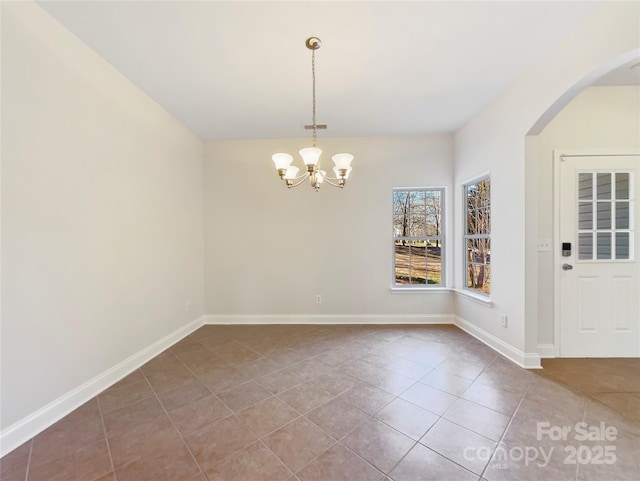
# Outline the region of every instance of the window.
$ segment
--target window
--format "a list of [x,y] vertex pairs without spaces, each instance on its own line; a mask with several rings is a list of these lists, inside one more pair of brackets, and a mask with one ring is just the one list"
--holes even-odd
[[440,286],[444,285],[443,250],[443,188],[418,188],[416,189],[393,189],[393,231],[394,259],[394,287],[414,288],[419,287]]
[[631,189],[633,173],[628,171],[605,172],[601,171],[580,171],[578,175],[578,223],[577,227],[578,247],[578,261],[605,261],[609,262],[633,260],[633,226],[631,220],[633,216],[633,193]]
[[465,218],[466,225],[464,238],[465,248],[465,267],[466,287],[486,294],[490,294],[491,272],[490,262],[491,258],[491,247],[490,243],[491,225],[490,178],[484,178],[464,186],[465,204],[466,213]]

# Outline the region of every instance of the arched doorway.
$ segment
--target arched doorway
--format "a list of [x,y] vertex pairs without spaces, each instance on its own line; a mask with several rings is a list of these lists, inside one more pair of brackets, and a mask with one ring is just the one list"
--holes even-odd
[[[602,356],[639,355],[638,306],[635,300],[623,311],[613,315],[608,312],[603,313],[604,319],[612,322],[621,335],[633,337],[635,347],[628,351],[612,349],[604,349],[606,342],[587,321],[597,324],[592,296],[584,297],[591,289],[598,293],[604,292],[593,275],[589,275],[589,282],[579,275],[580,269],[561,271],[562,264],[576,265],[578,244],[577,230],[573,239],[561,239],[560,230],[566,238],[568,230],[573,231],[573,221],[561,216],[559,191],[561,154],[573,164],[584,167],[584,181],[587,181],[587,157],[572,157],[568,156],[606,154],[609,161],[620,160],[627,155],[640,153],[640,67],[632,68],[640,62],[640,50],[634,50],[611,61],[596,70],[577,83],[554,103],[533,126],[526,139],[526,166],[527,184],[536,190],[526,198],[529,219],[535,215],[535,227],[530,236],[536,258],[536,278],[537,296],[535,308],[537,323],[538,351],[542,357],[554,357],[559,355],[588,356]],[[561,349],[563,318],[572,317],[562,299],[574,309],[587,309],[582,318],[583,323],[572,328],[599,341],[590,347],[587,342],[578,349],[566,345]],[[631,284],[618,283],[610,294],[619,296],[627,292],[636,292],[640,268],[635,263]],[[566,283],[571,280],[581,283],[581,305],[576,298],[568,301],[560,296],[569,291]],[[572,252],[566,257],[562,257],[562,241],[571,242]],[[615,218],[610,223],[608,231],[615,251]],[[607,236],[603,233],[591,235],[592,244],[597,251],[597,238],[604,240]],[[607,264],[607,259],[597,259],[599,254],[594,251],[592,260],[600,266]],[[601,216],[601,227],[606,227],[605,211],[595,212],[594,217]],[[578,264],[582,269],[587,261],[586,252],[582,252]],[[637,254],[637,238],[631,226],[631,248],[635,245]],[[591,207],[606,207],[605,202],[594,199]],[[614,194],[608,207],[613,206],[615,216],[616,200]],[[580,239],[586,242],[588,235],[584,229]],[[583,210],[590,208],[586,199],[581,204]],[[605,171],[609,164],[593,166]],[[564,341],[568,340],[568,331],[564,333]],[[634,259],[625,259],[623,263],[628,264]],[[636,324],[625,327],[621,322]],[[618,281],[628,275],[617,275]],[[617,238],[622,239],[629,234],[621,234]],[[632,167],[639,161],[631,160]],[[615,182],[616,177],[614,173],[610,178]],[[611,264],[617,262],[614,255]]]

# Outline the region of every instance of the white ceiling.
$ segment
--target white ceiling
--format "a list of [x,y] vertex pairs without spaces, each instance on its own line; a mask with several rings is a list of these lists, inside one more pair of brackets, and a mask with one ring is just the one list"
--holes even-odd
[[42,1],[40,5],[168,111],[204,139],[302,137],[310,135],[301,126],[311,121],[311,89],[310,52],[303,43],[311,34],[322,38],[323,46],[317,53],[317,83],[318,123],[330,124],[325,136],[360,136],[416,134],[450,132],[462,126],[598,6],[598,2],[486,2],[482,1],[462,2],[310,2],[114,1],[74,2]]

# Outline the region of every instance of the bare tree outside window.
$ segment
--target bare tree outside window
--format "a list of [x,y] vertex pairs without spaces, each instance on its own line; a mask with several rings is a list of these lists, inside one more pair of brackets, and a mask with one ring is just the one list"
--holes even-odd
[[465,186],[466,223],[465,238],[466,260],[465,264],[466,278],[466,287],[477,290],[486,294],[490,294],[491,272],[491,246],[490,242],[491,226],[490,178],[486,178]]
[[442,223],[443,189],[426,189],[394,189],[393,194],[393,231],[394,253],[394,285],[412,287],[438,286],[443,284],[443,265],[442,254],[443,244]]

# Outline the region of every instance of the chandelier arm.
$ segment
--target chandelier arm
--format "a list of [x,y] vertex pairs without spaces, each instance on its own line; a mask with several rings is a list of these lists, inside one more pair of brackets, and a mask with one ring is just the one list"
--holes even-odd
[[302,175],[293,179],[295,181],[299,179],[300,179],[297,183],[293,183],[289,188],[293,188],[298,186],[302,184],[309,176],[309,175],[310,174],[306,173]]
[[324,178],[324,179],[338,181],[342,179],[339,177],[330,177],[325,175]]
[[[322,178],[328,183],[333,186],[342,188],[343,186],[340,185],[336,183],[332,182],[333,181],[326,177]],[[337,179],[332,179],[335,180],[339,180]]]

